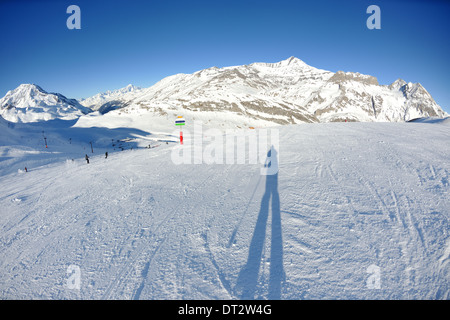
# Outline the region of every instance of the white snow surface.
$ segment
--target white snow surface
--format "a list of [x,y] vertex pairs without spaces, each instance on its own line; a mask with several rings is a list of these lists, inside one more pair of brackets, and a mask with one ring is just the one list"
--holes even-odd
[[[450,299],[450,257],[449,219],[450,207],[450,147],[450,127],[448,121],[431,121],[404,123],[338,123],[304,124],[274,127],[279,133],[279,170],[277,175],[261,175],[262,164],[176,164],[171,160],[178,141],[163,125],[145,130],[143,123],[137,128],[121,127],[120,120],[108,128],[95,126],[95,116],[85,116],[84,124],[67,121],[50,121],[38,124],[12,124],[0,119],[0,299]],[[79,289],[69,285],[71,265],[79,268]],[[48,137],[48,149],[43,142],[43,136]],[[91,157],[88,165],[84,159],[85,153]],[[89,148],[93,140],[94,154]]]

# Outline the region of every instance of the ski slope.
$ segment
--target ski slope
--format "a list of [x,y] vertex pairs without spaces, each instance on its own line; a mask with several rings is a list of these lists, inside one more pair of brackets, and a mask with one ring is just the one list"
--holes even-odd
[[[340,123],[295,125],[279,127],[279,172],[274,175],[261,175],[261,164],[174,164],[172,160],[175,144],[163,142],[173,137],[128,129],[76,128],[69,126],[55,130],[53,151],[35,145],[32,138],[24,145],[20,132],[31,127],[17,127],[9,131],[10,139],[2,139],[2,160],[0,164],[0,299],[450,299],[450,259],[449,217],[450,201],[450,127],[447,120],[420,123]],[[133,146],[123,151],[110,149],[111,140],[133,136],[140,137]],[[86,138],[95,132],[98,146],[93,155],[86,150]],[[79,288],[71,287],[73,265],[79,270]],[[146,149],[148,138],[160,146]],[[83,158],[86,152],[92,157],[89,165]],[[27,174],[21,170],[30,162]],[[75,138],[69,145],[69,134]],[[104,151],[110,151],[106,160]]]

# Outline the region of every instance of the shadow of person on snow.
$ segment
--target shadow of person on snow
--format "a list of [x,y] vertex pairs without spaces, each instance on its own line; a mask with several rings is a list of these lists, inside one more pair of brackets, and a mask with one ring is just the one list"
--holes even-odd
[[255,295],[258,284],[258,280],[261,262],[266,236],[266,230],[269,213],[269,205],[271,199],[271,211],[272,215],[271,232],[270,263],[270,268],[268,292],[268,299],[273,300],[280,299],[282,283],[284,277],[283,258],[282,230],[280,208],[280,200],[278,190],[278,159],[277,152],[273,146],[272,146],[267,155],[265,168],[266,166],[267,170],[265,192],[262,199],[259,213],[250,245],[247,262],[239,274],[235,290],[239,297],[246,300],[255,299]]

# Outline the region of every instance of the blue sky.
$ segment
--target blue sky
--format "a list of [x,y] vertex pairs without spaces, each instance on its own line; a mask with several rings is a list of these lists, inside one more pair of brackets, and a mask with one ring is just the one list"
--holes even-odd
[[[2,45],[0,51],[0,96],[23,83],[34,83],[51,92],[59,92],[70,98],[84,98],[98,93],[123,87],[130,83],[142,87],[148,87],[167,76],[179,73],[190,73],[213,66],[221,67],[259,62],[275,62],[294,56],[315,67],[335,72],[339,70],[359,72],[377,77],[380,84],[388,84],[400,77],[408,82],[420,82],[446,111],[450,113],[449,65],[450,45],[448,38],[450,31],[450,1],[436,0],[423,1],[413,0],[368,1],[362,0],[328,1],[258,0],[189,0],[179,1],[165,0],[129,1],[31,0],[2,0],[0,4],[0,32]],[[366,27],[367,7],[373,3],[381,8],[381,30],[370,30]],[[65,12],[70,4],[77,4],[81,10],[81,30],[69,30],[65,24],[70,15]]]

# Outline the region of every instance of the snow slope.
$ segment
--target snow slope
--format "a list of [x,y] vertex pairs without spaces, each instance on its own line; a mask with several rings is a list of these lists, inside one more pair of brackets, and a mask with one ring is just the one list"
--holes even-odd
[[[343,299],[450,299],[450,261],[449,214],[450,210],[449,157],[450,126],[446,123],[413,123],[335,123],[294,125],[279,127],[279,172],[274,175],[260,175],[263,159],[256,164],[173,164],[173,153],[181,151],[172,144],[161,143],[159,147],[111,152],[107,159],[95,152],[89,165],[80,157],[67,161],[52,153],[44,155],[49,159],[46,165],[31,168],[28,173],[17,172],[31,156],[21,155],[14,163],[15,170],[6,171],[1,160],[0,199],[0,299]],[[70,286],[71,266],[79,269],[80,289]],[[83,131],[95,128],[77,128],[80,142]],[[97,128],[106,139],[111,131]],[[69,152],[72,147],[60,146],[60,153]],[[13,132],[33,130],[15,127]],[[152,137],[149,130],[141,139]],[[20,150],[20,144],[8,148]],[[60,141],[64,141],[64,129]]]
[[88,128],[77,126],[77,120],[63,120],[57,119],[32,123],[10,123],[0,117],[0,176],[6,174],[22,170],[26,167],[30,169],[68,160],[77,159],[84,159],[85,154],[93,155],[104,154],[108,152],[120,151],[139,147],[144,148],[162,141],[175,141],[176,137],[166,134],[151,133],[135,128],[122,126],[118,127],[109,127],[99,126],[97,122]]

